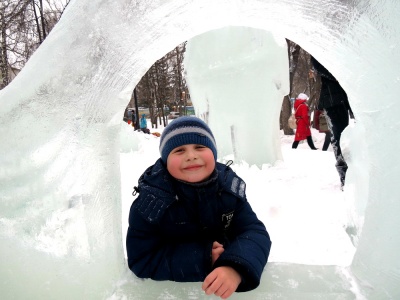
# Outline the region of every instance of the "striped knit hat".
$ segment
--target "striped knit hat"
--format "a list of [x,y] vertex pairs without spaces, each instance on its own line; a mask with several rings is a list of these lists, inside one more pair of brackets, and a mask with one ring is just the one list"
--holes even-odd
[[169,153],[175,148],[187,144],[197,144],[205,146],[212,150],[215,161],[217,157],[216,143],[211,130],[205,122],[198,118],[193,116],[182,116],[174,120],[168,125],[165,128],[161,136],[159,149],[162,161],[166,164]]

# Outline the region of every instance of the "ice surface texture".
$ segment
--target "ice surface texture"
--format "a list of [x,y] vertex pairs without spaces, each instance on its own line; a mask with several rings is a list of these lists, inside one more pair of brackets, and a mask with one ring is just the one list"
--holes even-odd
[[[282,158],[279,141],[279,124],[280,106],[271,104],[281,102],[284,96],[290,93],[288,70],[288,56],[285,38],[281,37],[276,40],[270,32],[247,27],[226,27],[204,33],[189,40],[184,61],[186,73],[186,80],[190,91],[191,99],[196,108],[196,112],[201,116],[205,116],[215,135],[218,146],[219,158],[233,153],[237,161],[244,160],[250,164],[260,165],[267,163],[273,164],[277,160]],[[254,139],[256,135],[260,137],[254,146]],[[255,114],[260,116],[255,118],[248,117]]]
[[[0,92],[0,257],[0,293],[3,299],[95,299],[110,298],[150,299],[161,298],[194,299],[204,297],[196,284],[176,284],[137,280],[127,269],[124,259],[121,232],[119,155],[119,136],[121,117],[134,87],[152,64],[178,44],[204,32],[228,26],[243,26],[266,30],[279,39],[289,38],[313,55],[335,75],[347,92],[358,123],[354,130],[345,132],[354,142],[347,180],[355,192],[354,239],[357,244],[357,252],[347,274],[339,276],[336,267],[269,264],[260,288],[252,292],[252,298],[264,299],[272,297],[318,299],[351,299],[364,296],[370,299],[400,298],[400,262],[398,251],[400,247],[399,195],[400,161],[398,135],[400,108],[397,100],[400,93],[400,25],[398,15],[400,5],[399,1],[347,0],[314,1],[236,0],[162,0],[145,1],[77,0],[71,2],[59,23],[14,81]],[[253,111],[274,124],[282,99],[266,103],[252,99],[252,104],[270,108],[271,115]],[[246,125],[245,111],[241,118],[237,118],[232,132]],[[279,157],[277,141],[266,140],[274,151],[269,157]],[[359,290],[353,286],[352,277],[358,277]],[[225,106],[232,106],[231,100],[227,98]]]

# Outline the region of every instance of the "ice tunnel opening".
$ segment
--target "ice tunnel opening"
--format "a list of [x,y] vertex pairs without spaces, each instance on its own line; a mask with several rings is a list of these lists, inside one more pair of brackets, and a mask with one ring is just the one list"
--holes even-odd
[[[130,207],[126,204],[127,205],[123,205],[123,206],[128,208],[122,211],[122,221],[123,245],[125,240],[126,235],[126,231],[127,215]],[[130,190],[126,189],[123,193],[125,193],[131,197],[130,198],[129,200],[123,200],[129,202],[129,204],[133,201],[134,197],[130,196],[132,191],[130,188]],[[332,219],[322,219],[318,221],[321,222],[320,225],[325,224],[332,221]],[[329,238],[325,240],[326,242],[334,240],[338,238],[338,237],[333,235]],[[354,252],[350,254],[347,256],[352,257],[347,259],[349,265],[354,255]],[[136,184],[137,179],[140,175],[139,173],[135,176],[137,176],[131,185],[130,187],[131,189],[132,185],[134,182]],[[339,220],[343,220],[343,215],[337,215],[337,219]],[[157,131],[157,129],[152,129],[150,123],[147,128],[151,128],[151,131]],[[219,112],[217,111],[212,113],[217,116],[216,117],[218,120],[218,116]],[[201,34],[206,34],[211,31],[215,30],[214,28],[213,30],[205,31]],[[263,209],[261,208],[257,208],[256,206],[255,210],[259,212]],[[286,72],[287,72],[287,76],[289,76],[289,67],[287,67]],[[279,103],[275,105],[278,105],[280,110],[282,103],[282,102]],[[278,117],[274,120],[279,124],[279,117]],[[126,251],[125,246],[123,246],[125,255],[126,258]],[[335,168],[333,162],[331,167],[333,169]],[[122,178],[121,179],[122,182],[126,181],[126,179]],[[271,211],[277,208],[272,206]],[[288,177],[292,176],[288,172],[287,177]],[[135,134],[143,135],[142,133],[138,133],[136,132]],[[292,140],[293,136],[287,136]],[[156,146],[153,142],[153,146],[157,148],[157,144]],[[278,180],[285,180],[285,178],[281,178]],[[194,104],[196,107],[196,102],[194,99]],[[341,196],[335,194],[337,198]],[[152,160],[149,164],[149,165],[154,162]],[[289,260],[287,261],[282,261],[285,262],[292,262]],[[192,39],[188,39],[189,44],[191,40]],[[321,247],[323,247],[324,242],[323,241]],[[319,181],[315,184],[319,185]],[[287,239],[291,239],[290,235]],[[325,247],[329,247],[328,243]],[[150,68],[146,71],[147,73],[150,69]],[[333,157],[333,153],[329,153],[332,155]],[[124,195],[122,195],[122,198],[124,198]],[[310,233],[310,236],[312,236],[312,233]],[[307,256],[307,253],[303,255]],[[209,114],[208,110],[206,113]],[[139,113],[139,119],[140,117],[141,113],[140,115]],[[153,158],[156,159],[156,156]],[[345,229],[342,230],[345,232]],[[190,94],[190,90],[189,88],[189,92]],[[307,236],[308,240],[309,236]],[[123,173],[122,176],[124,176]],[[344,211],[343,214],[345,213]],[[329,231],[328,234],[329,236]]]

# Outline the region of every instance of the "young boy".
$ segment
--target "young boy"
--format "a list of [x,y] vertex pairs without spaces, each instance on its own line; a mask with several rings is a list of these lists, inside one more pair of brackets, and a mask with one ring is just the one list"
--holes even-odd
[[242,292],[254,289],[259,285],[262,272],[267,262],[271,245],[271,241],[264,225],[256,216],[246,199],[244,181],[236,175],[230,167],[217,162],[217,151],[215,139],[210,129],[205,122],[195,117],[179,117],[170,123],[163,131],[159,148],[161,157],[143,173],[135,190],[140,194],[131,205],[126,245],[129,267],[138,277],[181,282],[192,282],[203,281],[202,288],[207,295],[214,294],[224,299],[228,298],[235,291]]

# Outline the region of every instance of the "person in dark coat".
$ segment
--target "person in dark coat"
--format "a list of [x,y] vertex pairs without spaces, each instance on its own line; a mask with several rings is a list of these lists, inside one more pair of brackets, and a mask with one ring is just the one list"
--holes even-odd
[[134,110],[132,110],[132,114],[131,118],[132,122],[132,126],[136,129],[136,111]]
[[311,57],[311,62],[315,71],[321,76],[321,90],[319,99],[317,109],[325,111],[328,118],[328,123],[331,133],[331,141],[336,159],[336,168],[339,174],[342,187],[345,185],[345,177],[348,167],[341,150],[340,143],[341,134],[348,125],[349,123],[349,115],[354,120],[354,115],[349,104],[347,94],[333,75],[321,64],[313,57]]
[[135,127],[136,119],[136,117],[135,110],[133,110],[129,108],[127,108],[126,111],[126,119],[127,123],[133,127]]
[[312,150],[317,150],[313,142],[311,134],[310,126],[309,109],[306,103],[307,99],[308,101],[308,96],[301,92],[296,99],[294,103],[295,114],[297,127],[296,129],[295,138],[291,148],[296,149],[300,141],[306,139],[309,146]]
[[132,122],[132,109],[131,111],[128,107],[127,109],[127,122],[130,126]]
[[161,136],[159,149],[161,157],[141,175],[138,185],[135,190],[139,195],[132,204],[129,216],[129,225],[126,240],[126,247],[129,267],[137,277],[158,280],[167,280],[179,282],[203,282],[202,288],[208,296],[213,294],[226,299],[234,292],[244,292],[254,289],[259,285],[261,276],[268,259],[271,243],[269,235],[263,223],[259,220],[246,199],[245,182],[227,165],[217,162],[216,142],[208,125],[197,117],[182,116],[171,122],[164,130]]

